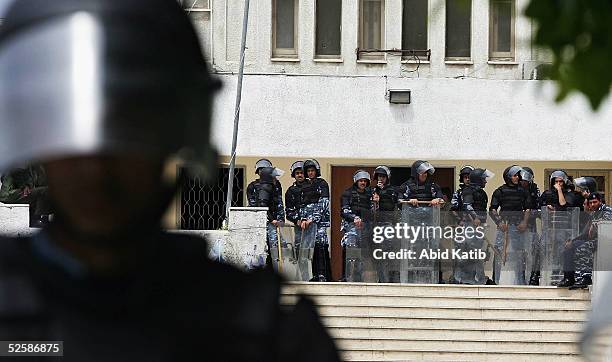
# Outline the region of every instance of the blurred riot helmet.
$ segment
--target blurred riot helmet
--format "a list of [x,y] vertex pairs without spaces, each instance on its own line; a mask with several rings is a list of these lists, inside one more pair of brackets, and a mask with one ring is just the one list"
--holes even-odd
[[304,162],[302,161],[296,161],[291,165],[290,169],[291,175],[294,179],[295,177],[295,172],[296,170],[300,170],[304,171],[303,168]]

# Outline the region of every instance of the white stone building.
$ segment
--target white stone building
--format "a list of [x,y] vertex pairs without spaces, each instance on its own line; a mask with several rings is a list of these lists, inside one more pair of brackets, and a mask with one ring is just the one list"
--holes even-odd
[[[611,187],[612,145],[608,136],[612,130],[612,107],[608,101],[594,114],[583,96],[577,94],[561,104],[554,103],[555,85],[548,81],[536,81],[538,65],[549,62],[549,54],[533,46],[534,24],[522,14],[529,0],[251,0],[237,156],[237,164],[244,168],[240,181],[244,186],[254,178],[253,165],[258,158],[266,157],[286,171],[294,160],[314,157],[321,162],[323,175],[332,186],[332,220],[338,211],[339,192],[351,183],[350,176],[356,168],[388,164],[394,169],[397,184],[407,176],[407,167],[416,159],[429,159],[438,169],[438,182],[452,190],[456,187],[457,169],[465,163],[493,170],[499,177],[486,188],[489,193],[500,184],[503,169],[512,164],[533,167],[540,188],[546,188],[548,173],[560,167],[574,176],[594,175],[607,195]],[[200,31],[207,60],[225,85],[215,102],[213,137],[223,161],[228,162],[231,146],[244,0],[183,0]],[[410,104],[392,104],[388,96],[390,90],[411,90]],[[334,222],[331,240],[339,239],[338,225]],[[281,180],[285,189],[292,183],[287,173]],[[362,53],[357,51],[374,48],[387,51]],[[394,50],[430,50],[403,54]],[[177,225],[182,214],[177,212]]]

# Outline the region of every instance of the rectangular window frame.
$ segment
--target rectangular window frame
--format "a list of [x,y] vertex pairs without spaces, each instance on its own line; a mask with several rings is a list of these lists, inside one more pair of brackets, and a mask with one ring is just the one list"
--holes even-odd
[[[489,11],[489,61],[515,61],[516,38],[515,34],[516,20],[516,0],[490,0]],[[494,3],[503,3],[501,2],[511,3],[511,50],[508,52],[499,52],[493,51],[495,42],[497,41],[496,37],[493,14]]]
[[[361,47],[365,43],[364,20],[364,2],[373,0],[359,0],[359,32],[358,45],[359,49],[366,49]],[[374,52],[372,53],[363,53],[359,54],[357,61],[386,61],[386,53],[382,52]],[[386,36],[385,35],[386,7],[385,0],[380,0],[381,12],[381,49],[385,49]]]
[[179,0],[179,3],[187,15],[191,20],[191,13],[198,14],[196,15],[208,14],[210,27],[208,41],[208,46],[203,46],[206,44],[201,44],[205,57],[205,61],[210,64],[214,63],[213,62],[214,50],[214,37],[213,32],[214,26],[212,12],[212,4],[213,0],[207,0],[208,7],[196,6],[198,1],[194,0]]
[[313,0],[314,6],[314,28],[313,37],[314,39],[313,44],[313,48],[314,60],[342,60],[342,43],[343,45],[342,38],[343,32],[342,25],[343,11],[344,9],[342,0],[340,3],[340,53],[336,55],[327,55],[317,54],[317,6],[318,0]]
[[447,17],[448,13],[446,8],[447,6],[447,0],[445,3],[444,19],[445,23],[445,31],[444,29],[445,35],[445,62],[472,62],[473,46],[474,42],[473,41],[473,30],[474,8],[474,2],[478,0],[470,0],[470,30],[469,34],[470,38],[470,56],[466,57],[448,56],[446,54],[446,45],[447,39],[446,35]]
[[299,0],[293,0],[294,4],[294,48],[277,48],[276,45],[277,24],[276,19],[276,5],[278,0],[272,0],[272,31],[271,58],[283,59],[282,58],[295,60],[299,59],[299,54],[298,50],[299,46]]
[[[427,0],[427,15],[426,24],[427,32],[426,49],[423,50],[429,49],[431,41],[430,37],[431,35],[431,28],[430,30],[431,22],[430,23],[431,15],[431,1]],[[401,36],[402,48],[404,47],[403,43],[404,29],[404,7],[405,1],[403,0],[401,2],[402,8],[401,15],[402,13],[401,26]],[[415,56],[409,55],[402,56],[402,61],[408,62],[415,61]],[[418,61],[422,62],[424,61],[428,61],[428,55],[417,55],[416,57]]]

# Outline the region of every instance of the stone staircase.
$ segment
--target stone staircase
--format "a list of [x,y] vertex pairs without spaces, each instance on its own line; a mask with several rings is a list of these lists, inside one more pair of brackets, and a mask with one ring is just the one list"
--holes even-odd
[[282,303],[287,306],[295,302],[297,293],[309,295],[316,301],[324,322],[342,352],[343,359],[349,361],[394,361],[417,360],[474,361],[479,360],[502,361],[581,361],[577,342],[590,305],[590,292],[585,290],[570,291],[553,287],[432,285],[369,284],[359,283],[289,283],[283,288]]

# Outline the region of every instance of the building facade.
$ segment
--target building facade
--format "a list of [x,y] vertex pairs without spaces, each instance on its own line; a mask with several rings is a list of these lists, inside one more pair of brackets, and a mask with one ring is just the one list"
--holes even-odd
[[[539,185],[546,185],[545,179],[552,169],[563,168],[575,176],[593,175],[598,177],[605,192],[609,191],[612,144],[606,139],[612,127],[608,121],[612,113],[609,102],[594,114],[582,96],[575,96],[560,104],[554,103],[555,87],[551,82],[533,80],[551,59],[548,53],[533,46],[534,24],[522,14],[529,0],[251,0],[237,155],[237,164],[244,169],[243,185],[254,179],[254,161],[265,156],[285,171],[295,159],[316,158],[321,162],[323,175],[331,184],[346,181],[333,179],[333,168],[374,166],[383,163],[396,167],[408,167],[415,159],[427,159],[439,168],[457,170],[464,163],[490,168],[500,176],[504,168],[515,163],[532,167]],[[224,84],[215,104],[213,138],[223,162],[227,162],[231,146],[244,0],[183,0],[183,5],[198,28],[207,61]],[[410,90],[410,104],[389,103],[389,90]],[[287,173],[281,180],[286,190],[292,181]],[[489,187],[491,192],[502,180],[499,176]]]

